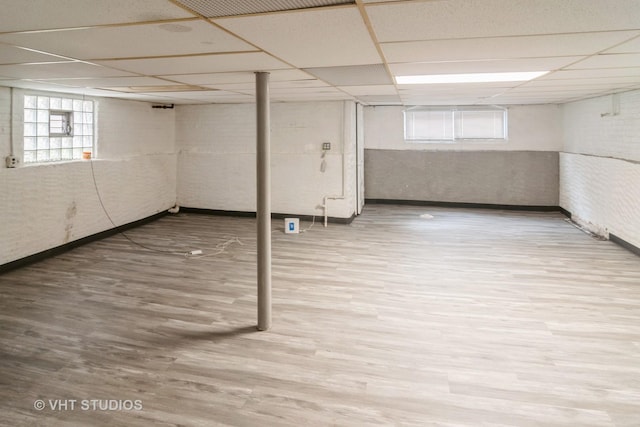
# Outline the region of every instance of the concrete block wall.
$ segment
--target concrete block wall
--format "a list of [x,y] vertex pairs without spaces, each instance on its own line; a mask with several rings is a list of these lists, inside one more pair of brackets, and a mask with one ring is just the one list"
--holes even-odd
[[640,248],[640,90],[570,103],[563,105],[564,144],[560,159],[560,205],[571,213],[575,220],[595,232],[605,236],[611,233]]
[[[342,195],[346,187],[345,200],[330,201],[330,217],[349,218],[355,211],[354,176],[350,171],[355,161],[355,104],[351,102],[275,103],[271,105],[272,212],[305,215],[323,215],[322,205],[324,196]],[[178,201],[181,206],[207,209],[251,212],[256,210],[256,186],[255,165],[256,159],[255,104],[236,104],[232,105],[194,105],[177,107],[176,120],[177,147],[179,151],[178,176]],[[331,142],[331,150],[326,155],[326,170],[321,170],[323,142]]]
[[[165,210],[176,203],[176,161],[173,112],[152,110],[150,104],[122,100],[99,99],[97,105],[98,158],[92,162],[80,161],[22,166],[13,170],[0,166],[0,192],[3,196],[3,202],[0,206],[0,265],[103,231],[113,228],[99,203],[93,179],[93,174],[108,212],[117,226],[141,219]],[[7,130],[10,124],[8,118],[9,88],[0,88],[0,156],[3,160],[9,153]],[[14,89],[14,136],[17,156],[21,157],[22,115],[24,90]]]
[[450,143],[417,143],[405,142],[404,137],[403,107],[365,107],[364,122],[365,154],[365,193],[367,199],[388,199],[441,202],[536,206],[558,206],[558,153],[562,146],[562,119],[560,106],[554,105],[533,105],[529,106],[508,106],[508,141],[485,141]]

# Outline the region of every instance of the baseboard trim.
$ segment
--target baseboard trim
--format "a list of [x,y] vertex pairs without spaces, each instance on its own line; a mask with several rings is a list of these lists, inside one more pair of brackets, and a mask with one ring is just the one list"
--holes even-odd
[[559,211],[565,216],[570,219],[572,218],[572,213],[569,211],[561,207],[559,207]]
[[0,265],[0,274],[44,260],[64,253],[82,245],[106,238],[127,230],[149,223],[167,215],[167,211],[164,211],[145,218],[107,230],[87,236],[59,246],[45,250],[35,254],[15,260],[5,264]]
[[502,210],[528,211],[545,212],[560,212],[563,210],[558,206],[517,205],[494,204],[476,203],[450,202],[431,201],[409,200],[385,199],[366,199],[365,203],[376,204],[393,204],[402,205],[425,206],[442,207],[465,208],[493,209]]
[[[246,217],[256,218],[256,212],[246,211],[237,211],[221,210],[185,207],[181,207],[179,212],[221,216]],[[271,213],[271,219],[298,218],[304,221],[313,221],[314,216],[310,215],[289,214],[277,213]],[[338,224],[350,224],[355,219],[356,215],[354,213],[351,217],[345,218],[334,217],[328,216],[328,222]],[[321,220],[323,221],[323,217],[317,214],[315,217],[316,221]]]
[[628,250],[636,255],[640,256],[640,248],[613,234],[609,233],[609,240]]

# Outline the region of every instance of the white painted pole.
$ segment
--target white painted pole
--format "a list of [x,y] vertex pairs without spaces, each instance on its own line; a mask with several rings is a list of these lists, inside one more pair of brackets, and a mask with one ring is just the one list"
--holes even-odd
[[270,192],[270,125],[269,72],[256,72],[257,148],[257,250],[258,322],[257,329],[263,331],[268,330],[271,326],[271,215]]

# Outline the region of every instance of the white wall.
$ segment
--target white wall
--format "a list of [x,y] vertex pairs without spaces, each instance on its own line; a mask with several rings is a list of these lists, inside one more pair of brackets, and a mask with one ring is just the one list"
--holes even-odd
[[[346,189],[345,200],[329,201],[329,216],[347,218],[355,212],[355,104],[351,102],[308,102],[304,103],[275,103],[271,105],[272,212],[305,215],[322,215],[323,196],[343,195],[343,185]],[[207,209],[250,212],[256,210],[256,132],[256,113],[254,104],[239,104],[235,105],[178,106],[176,116],[177,146],[179,150],[178,185],[178,201],[181,206]],[[326,156],[327,165],[325,172],[321,171],[322,142],[331,142],[331,150]]]
[[502,151],[560,151],[562,147],[562,117],[560,105],[535,105],[523,106],[516,105],[508,107],[508,141],[490,142],[458,142],[454,144],[450,143],[412,143],[404,141],[403,106],[375,106],[365,107],[364,115],[365,127],[365,149],[404,150],[443,150],[460,151],[464,150],[477,151],[493,150]]
[[[596,232],[605,235],[612,233],[640,248],[640,90],[615,95],[611,95],[567,104],[563,106],[564,126],[564,150],[560,157],[560,205],[571,213],[576,220]],[[619,110],[618,114],[611,114]]]
[[523,206],[558,206],[558,153],[562,146],[562,118],[560,106],[554,105],[508,106],[508,141],[461,141],[454,143],[426,143],[404,142],[404,131],[403,106],[378,106],[366,107],[364,116],[365,128],[364,135],[366,152],[365,175],[365,194],[368,199],[421,201],[428,202],[468,203]]
[[[95,189],[90,161],[84,161],[31,165],[10,169],[4,167],[4,159],[9,153],[8,132],[9,88],[0,88],[0,155],[3,161],[0,171],[0,192],[3,196],[3,202],[0,206],[0,265],[113,227],[101,207]],[[165,210],[174,205],[176,198],[176,164],[174,111],[152,110],[150,104],[128,101],[97,99],[97,115],[98,159],[93,161],[96,182],[108,212],[117,226],[141,219]],[[14,137],[17,155],[21,157],[23,90],[14,89]]]

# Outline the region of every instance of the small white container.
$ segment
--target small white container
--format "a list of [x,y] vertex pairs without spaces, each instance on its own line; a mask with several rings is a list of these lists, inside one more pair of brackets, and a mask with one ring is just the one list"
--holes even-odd
[[298,234],[299,232],[299,218],[285,218],[284,221],[285,229],[285,233],[288,234]]

